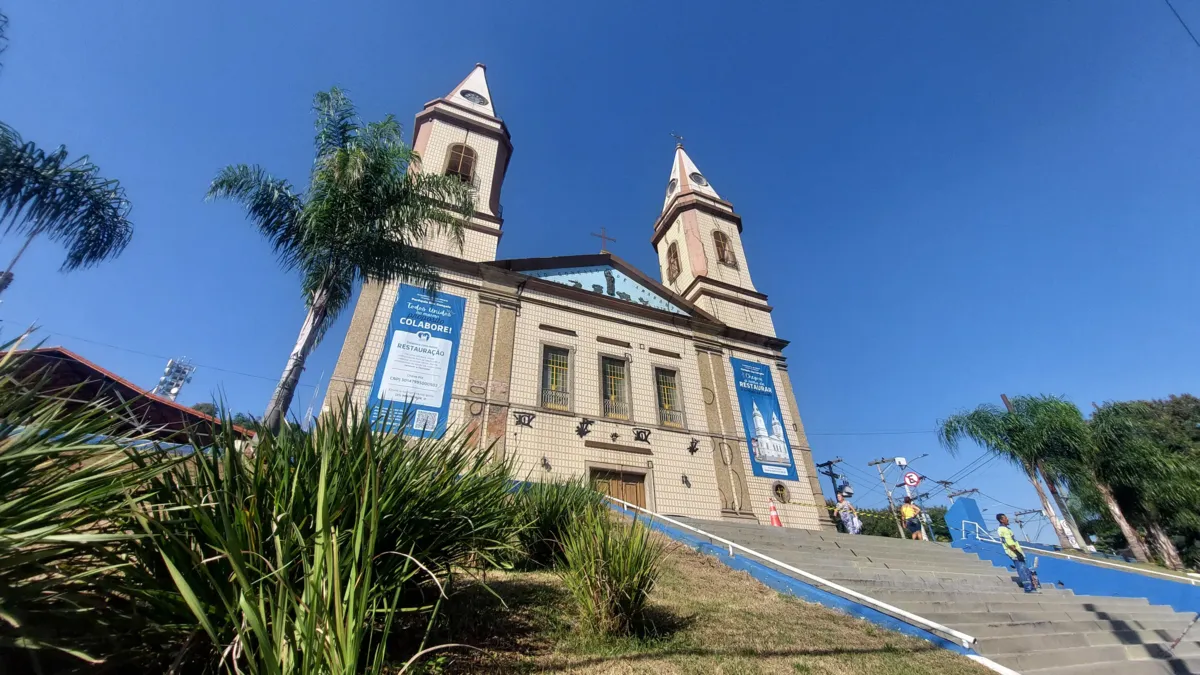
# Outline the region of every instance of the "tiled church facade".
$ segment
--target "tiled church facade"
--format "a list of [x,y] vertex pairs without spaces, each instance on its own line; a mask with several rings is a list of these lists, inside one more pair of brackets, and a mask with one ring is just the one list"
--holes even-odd
[[[664,282],[653,279],[609,253],[534,259],[495,260],[495,251],[502,220],[498,198],[512,148],[505,125],[495,114],[483,67],[479,66],[447,97],[430,102],[418,116],[415,143],[424,171],[444,171],[456,146],[470,148],[475,159],[469,179],[476,187],[478,213],[460,249],[442,238],[425,246],[442,273],[442,291],[467,300],[448,415],[452,423],[467,425],[479,445],[514,463],[519,477],[531,480],[620,475],[637,481],[645,507],[661,513],[706,518],[754,518],[766,523],[769,501],[774,500],[785,527],[831,528],[782,350],[786,342],[776,337],[766,298],[750,282],[748,261],[740,243],[741,220],[700,174],[681,147],[676,150],[668,198],[653,234]],[[799,481],[753,476],[730,357],[768,365],[778,393],[780,410]],[[346,396],[362,407],[367,404],[385,346],[400,284],[367,284],[362,290],[329,389],[326,406]],[[620,365],[623,402],[615,410],[605,394],[602,362]],[[574,282],[575,274],[604,275],[600,285]],[[547,363],[553,357],[559,368],[556,383],[548,386]],[[670,384],[669,405],[664,404],[663,382]],[[633,289],[647,297],[630,297]]]

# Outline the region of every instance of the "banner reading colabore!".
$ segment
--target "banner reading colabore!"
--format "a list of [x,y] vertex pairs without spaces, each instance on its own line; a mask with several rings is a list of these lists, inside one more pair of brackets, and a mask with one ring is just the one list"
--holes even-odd
[[402,284],[390,318],[387,342],[377,367],[369,402],[372,407],[372,422],[375,427],[398,431],[395,427],[407,409],[409,418],[403,432],[408,435],[419,436],[430,435],[439,436],[445,432],[465,307],[465,298],[441,292],[431,297],[424,289]]
[[749,444],[750,458],[754,475],[761,477],[794,480],[798,480],[789,441],[783,427],[780,407],[769,366],[762,364],[731,357],[730,361],[734,372],[734,380],[745,433]]

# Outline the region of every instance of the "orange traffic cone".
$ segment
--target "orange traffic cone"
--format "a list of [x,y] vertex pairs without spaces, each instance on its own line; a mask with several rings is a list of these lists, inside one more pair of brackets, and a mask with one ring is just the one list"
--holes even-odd
[[782,523],[773,500],[769,500],[769,507],[770,525],[778,527],[782,527]]

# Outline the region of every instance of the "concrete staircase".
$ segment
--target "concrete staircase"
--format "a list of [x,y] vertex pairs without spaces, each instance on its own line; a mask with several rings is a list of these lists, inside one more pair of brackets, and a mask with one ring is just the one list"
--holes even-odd
[[803,570],[978,638],[977,652],[1025,675],[1119,675],[1200,674],[1200,626],[1171,655],[1165,650],[1195,616],[1150,604],[1146,599],[1073,595],[1071,591],[1044,586],[1041,594],[1024,594],[1013,569],[1004,569],[945,544],[780,528],[727,521],[688,520],[689,524]]

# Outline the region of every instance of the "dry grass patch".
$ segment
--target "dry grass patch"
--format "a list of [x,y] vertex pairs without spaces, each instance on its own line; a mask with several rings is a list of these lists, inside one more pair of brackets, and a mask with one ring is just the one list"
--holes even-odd
[[647,620],[635,638],[588,640],[578,634],[565,590],[554,573],[493,573],[488,580],[494,595],[477,586],[465,587],[441,629],[445,638],[485,648],[486,654],[459,654],[430,665],[430,672],[477,673],[711,674],[916,675],[983,675],[990,672],[962,657],[924,642],[884,630],[866,622],[771,591],[744,573],[733,571],[713,559],[673,544],[654,594]]

